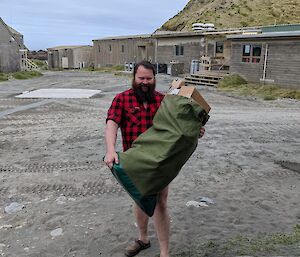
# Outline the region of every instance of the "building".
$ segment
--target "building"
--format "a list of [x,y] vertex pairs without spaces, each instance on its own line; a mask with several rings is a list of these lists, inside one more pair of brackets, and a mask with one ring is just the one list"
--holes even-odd
[[24,44],[23,35],[7,25],[0,17],[0,72],[13,72],[18,71],[22,69],[22,59],[24,62],[27,49]]
[[50,70],[53,69],[79,69],[87,67],[92,67],[93,65],[93,50],[92,46],[86,45],[81,45],[79,46],[60,46],[49,48],[47,49],[48,53],[48,67]]
[[145,60],[152,62],[154,61],[154,41],[151,37],[151,35],[130,35],[132,36],[109,37],[101,39],[97,39],[93,40],[94,56],[95,64],[95,68],[98,68],[108,66],[124,65],[126,63],[136,63]]
[[[191,64],[194,60],[205,63],[207,69],[229,69],[229,61],[231,54],[230,50],[231,46],[229,41],[226,40],[226,35],[231,34],[240,34],[244,32],[244,29],[229,29],[227,30],[206,30],[191,32],[156,32],[152,34],[144,35],[113,37],[93,40],[95,67],[122,65],[129,63],[136,63],[143,60],[147,60],[154,63],[170,66],[177,65],[181,67],[181,73],[189,73],[191,69]],[[204,56],[206,59],[201,60]]]
[[247,81],[256,83],[260,82],[277,84],[282,85],[300,87],[300,24],[295,26],[295,25],[275,26],[262,28],[261,33],[244,35],[233,35],[227,36],[227,39],[231,41],[231,47],[230,70],[231,73],[236,73],[244,77]]
[[[162,32],[158,31],[150,35],[115,37],[93,40],[93,47],[95,67],[122,65],[129,63],[135,63],[143,60],[147,60],[160,65],[168,65],[167,73],[173,75],[177,75],[181,73],[196,73],[208,71],[224,71],[228,73],[238,73],[250,82],[260,82],[294,86],[298,86],[300,79],[300,24],[292,24],[290,25],[266,26],[248,28],[244,28],[197,30],[192,32]],[[173,65],[177,67],[176,72],[172,72]]]
[[155,33],[151,36],[155,39],[156,53],[156,62],[169,64],[172,63],[183,63],[183,73],[190,73],[193,68],[191,65],[193,63],[197,64],[197,72],[201,69],[205,69],[209,70],[214,69],[229,69],[230,49],[231,48],[230,44],[226,39],[226,35],[230,34],[239,33],[239,34],[243,32],[242,30],[220,30],[208,31],[202,30],[204,31],[186,32],[175,32]]

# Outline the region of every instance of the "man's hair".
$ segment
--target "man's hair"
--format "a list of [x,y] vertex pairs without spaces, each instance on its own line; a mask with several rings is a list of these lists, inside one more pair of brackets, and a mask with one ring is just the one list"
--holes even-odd
[[155,72],[156,74],[154,67],[150,62],[146,61],[142,61],[138,63],[137,63],[134,68],[133,73],[133,79],[134,79],[136,74],[139,67],[142,66],[146,69],[152,70],[154,76],[155,76]]

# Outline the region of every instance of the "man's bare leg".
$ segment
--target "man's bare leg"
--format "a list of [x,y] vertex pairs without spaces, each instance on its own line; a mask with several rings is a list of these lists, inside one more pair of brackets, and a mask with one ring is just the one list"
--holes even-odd
[[148,235],[148,224],[149,218],[135,203],[134,210],[134,211],[138,228],[139,232],[139,237],[138,239],[145,243],[147,243],[149,242]]
[[164,188],[159,194],[158,202],[155,209],[154,216],[154,222],[160,247],[160,257],[169,257],[169,249],[170,227],[170,219],[167,208],[168,187]]

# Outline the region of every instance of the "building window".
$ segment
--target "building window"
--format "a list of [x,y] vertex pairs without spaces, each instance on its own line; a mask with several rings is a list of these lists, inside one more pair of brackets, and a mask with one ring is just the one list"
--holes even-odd
[[121,47],[121,52],[124,53],[124,50],[125,48],[123,44]]
[[109,52],[112,52],[112,47],[113,46],[109,45]]
[[253,45],[252,58],[252,62],[255,63],[259,63],[261,58],[261,46],[256,46],[258,45],[254,46]]
[[259,63],[261,59],[261,53],[262,47],[259,45],[254,45],[246,44],[248,45],[243,45],[242,62],[246,62]]
[[184,54],[184,47],[181,45],[175,45],[175,55],[178,56],[183,56]]
[[251,45],[243,45],[243,51],[242,58],[242,62],[250,62],[250,61]]
[[224,42],[216,42],[216,51],[217,55],[219,52],[220,54],[223,53],[224,49]]

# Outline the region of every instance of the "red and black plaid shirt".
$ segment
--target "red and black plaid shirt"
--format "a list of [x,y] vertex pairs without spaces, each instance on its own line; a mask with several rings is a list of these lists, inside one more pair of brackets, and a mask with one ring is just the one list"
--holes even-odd
[[129,89],[117,95],[114,99],[108,111],[108,115],[106,120],[113,120],[118,124],[121,129],[123,144],[123,150],[125,151],[131,147],[133,141],[142,133],[152,126],[152,121],[156,112],[158,109],[163,99],[164,95],[156,91],[155,91],[154,95],[155,95],[153,103],[148,103],[147,109],[144,108],[143,104],[139,103],[136,98],[134,94],[133,89]]

